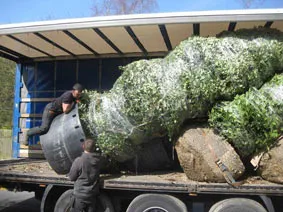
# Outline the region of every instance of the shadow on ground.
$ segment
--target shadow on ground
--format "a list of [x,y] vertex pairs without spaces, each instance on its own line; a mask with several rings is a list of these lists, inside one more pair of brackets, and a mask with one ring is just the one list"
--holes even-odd
[[40,212],[40,201],[39,201],[34,198],[30,198],[30,199],[25,200],[21,202],[16,203],[14,204],[10,203],[10,206],[7,207],[1,210],[0,211],[3,212]]

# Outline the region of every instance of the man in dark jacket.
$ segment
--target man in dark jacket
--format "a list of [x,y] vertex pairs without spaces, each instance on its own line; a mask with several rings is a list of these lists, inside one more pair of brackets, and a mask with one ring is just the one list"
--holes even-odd
[[94,211],[95,204],[96,198],[99,192],[99,177],[102,159],[99,153],[95,153],[95,141],[91,139],[86,139],[83,145],[84,151],[80,157],[76,158],[72,165],[71,169],[69,173],[69,178],[71,181],[75,181],[74,186],[72,208],[71,212],[90,212]]
[[52,101],[51,103],[47,104],[44,110],[42,118],[42,123],[40,127],[36,127],[32,128],[25,133],[27,134],[24,134],[24,139],[23,143],[24,145],[28,145],[28,139],[30,136],[37,135],[42,135],[47,133],[54,118],[58,115],[64,113],[69,113],[72,109],[74,105],[79,99],[81,95],[83,88],[79,83],[76,83],[73,87],[73,89],[64,93],[59,97]]

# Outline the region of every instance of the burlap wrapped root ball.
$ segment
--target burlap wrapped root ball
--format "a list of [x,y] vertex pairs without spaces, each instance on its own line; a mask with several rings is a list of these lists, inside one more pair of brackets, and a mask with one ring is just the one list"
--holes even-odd
[[179,44],[169,55],[162,59],[140,60],[129,64],[121,68],[123,72],[109,92],[102,94],[91,95],[87,106],[89,110],[83,115],[85,124],[93,135],[97,137],[100,148],[111,157],[123,162],[134,157],[140,144],[149,141],[152,137],[167,136],[172,139],[178,135],[180,127],[186,119],[206,116],[216,102],[223,100],[231,100],[238,94],[244,93],[251,87],[259,88],[266,81],[275,74],[275,66],[283,68],[283,60],[281,56],[283,52],[283,44],[277,39],[278,31],[271,30],[267,39],[264,31],[259,32],[255,29],[250,31],[251,35],[254,31],[263,37],[257,36],[252,40],[243,39],[235,37],[211,38],[191,37]]
[[226,182],[223,174],[220,169],[216,164],[216,160],[221,160],[222,162],[228,169],[234,178],[237,179],[245,172],[245,168],[239,157],[231,145],[218,135],[215,134],[212,130],[207,127],[201,126],[191,126],[186,128],[184,132],[179,138],[176,144],[176,149],[179,161],[182,168],[186,175],[189,179],[197,181],[214,182]]
[[276,145],[269,150],[270,151],[264,153],[259,163],[257,171],[260,176],[265,180],[277,183],[283,184],[283,168],[282,164],[283,158],[283,138],[281,138],[277,143],[276,141]]
[[249,90],[246,94],[237,96],[232,102],[225,102],[218,105],[213,108],[209,117],[210,125],[230,142],[239,154],[242,159],[246,160],[263,151],[270,149],[275,144],[278,137],[282,134],[283,118],[283,74],[277,75],[269,82],[265,84],[259,90],[254,88]]

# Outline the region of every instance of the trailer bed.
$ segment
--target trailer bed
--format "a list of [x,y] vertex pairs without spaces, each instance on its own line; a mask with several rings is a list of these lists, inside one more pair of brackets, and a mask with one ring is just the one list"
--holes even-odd
[[[178,172],[155,172],[150,174],[146,173],[136,175],[127,173],[122,173],[118,175],[102,175],[101,185],[103,189],[122,190],[143,191],[166,192],[174,192],[191,194],[212,193],[231,194],[254,195],[255,193],[259,195],[274,195],[283,196],[283,185],[272,183],[264,180],[259,177],[250,177],[244,180],[244,183],[240,186],[236,188],[226,183],[208,183],[189,180],[184,173]],[[46,160],[32,159],[24,158],[26,159],[16,159],[0,161],[0,183],[14,182],[32,184],[46,185],[50,184],[59,185],[67,185],[72,186],[73,183],[64,175],[59,175],[54,172]]]

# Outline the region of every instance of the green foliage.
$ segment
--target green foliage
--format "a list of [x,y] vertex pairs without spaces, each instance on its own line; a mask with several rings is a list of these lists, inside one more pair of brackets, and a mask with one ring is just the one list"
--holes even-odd
[[282,132],[283,122],[283,75],[277,75],[268,83],[267,83],[260,89],[251,88],[246,94],[237,96],[235,98],[232,102],[225,102],[218,105],[213,108],[209,117],[210,125],[214,128],[232,144],[243,158],[252,156],[261,151],[269,149],[275,142]]
[[238,94],[243,94],[252,87],[259,88],[275,74],[276,70],[283,70],[282,52],[283,54],[282,32],[267,30],[268,37],[263,29],[248,30],[254,39],[245,39],[247,31],[226,34],[219,38],[213,38],[191,37],[181,43],[168,55],[163,59],[142,60],[131,63],[121,68],[123,73],[110,91],[104,94],[96,94],[90,98],[86,119],[90,130],[96,134],[102,150],[111,156],[115,157],[123,155],[129,158],[133,157],[136,149],[140,144],[158,135],[168,135],[171,139],[178,135],[178,131],[185,119],[207,116],[212,107],[218,102],[225,100],[232,100]]
[[164,75],[162,73],[162,59],[154,59],[152,60],[142,60],[132,63],[125,67],[122,67],[123,75],[118,79],[113,88],[113,90],[118,90],[124,95],[125,99],[123,111],[132,124],[137,127],[144,132],[146,136],[150,136],[152,133],[160,131],[162,128],[162,124],[161,117],[165,111],[162,99],[163,97],[160,91],[162,81],[161,80]]
[[101,94],[95,91],[84,91],[82,99],[79,105],[79,109],[80,119],[82,125],[85,133],[87,137],[91,137],[96,139],[99,147],[104,153],[109,155],[113,158],[117,160],[124,161],[133,157],[134,157],[135,153],[138,148],[136,145],[126,141],[128,135],[133,134],[128,130],[132,129],[126,117],[123,117],[120,111],[119,104],[115,105],[116,101],[120,99],[116,94],[107,92],[103,94]]
[[12,127],[12,117],[13,111],[14,83],[15,67],[15,63],[5,59],[1,58],[0,59],[0,74],[1,78],[0,85],[1,89],[0,96],[1,101],[0,102],[0,129],[11,129]]

